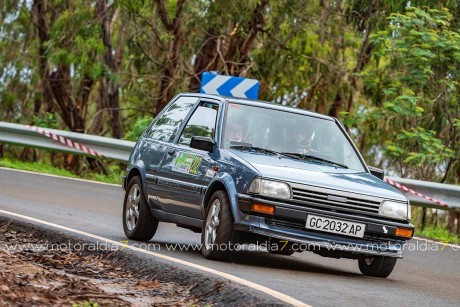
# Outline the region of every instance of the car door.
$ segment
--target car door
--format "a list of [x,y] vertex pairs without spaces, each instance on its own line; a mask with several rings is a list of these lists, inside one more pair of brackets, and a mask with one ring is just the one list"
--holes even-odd
[[209,100],[201,100],[186,124],[176,142],[170,145],[160,167],[160,176],[158,184],[163,186],[166,193],[159,200],[167,211],[173,213],[195,218],[202,219],[201,206],[201,200],[207,186],[212,178],[213,173],[212,169],[213,163],[212,153],[200,150],[189,147],[192,136],[203,136],[210,137],[215,140],[217,123],[220,107],[220,102]]
[[146,181],[148,198],[151,203],[159,205],[157,195],[162,193],[162,186],[157,185],[160,166],[169,146],[175,139],[180,127],[199,99],[199,97],[185,96],[179,96],[176,100],[168,106],[166,110],[159,114],[158,118],[144,134],[141,139],[141,143],[139,152],[146,169]]

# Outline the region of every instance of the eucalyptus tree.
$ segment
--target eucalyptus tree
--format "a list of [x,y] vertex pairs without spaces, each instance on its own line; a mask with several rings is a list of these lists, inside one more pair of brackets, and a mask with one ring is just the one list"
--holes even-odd
[[392,14],[388,19],[388,28],[375,34],[372,39],[376,47],[374,54],[374,65],[361,75],[365,85],[365,91],[370,103],[362,108],[356,117],[359,126],[366,130],[369,136],[368,143],[385,144],[379,147],[388,159],[385,165],[399,174],[425,180],[458,183],[459,177],[460,136],[459,132],[460,122],[460,34],[457,27],[452,26],[453,16],[446,8],[436,9],[408,7],[404,13]]

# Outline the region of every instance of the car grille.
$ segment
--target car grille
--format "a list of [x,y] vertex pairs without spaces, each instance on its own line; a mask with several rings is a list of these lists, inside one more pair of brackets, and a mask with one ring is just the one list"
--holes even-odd
[[293,221],[289,221],[280,219],[272,218],[266,218],[266,222],[268,225],[275,226],[283,227],[300,229],[304,229],[305,227],[305,222]]
[[311,187],[311,190],[304,186],[302,188],[296,187],[292,187],[293,197],[293,202],[304,205],[318,207],[324,209],[328,209],[331,211],[353,213],[363,215],[378,216],[379,208],[382,199],[374,199],[364,195],[361,197],[356,194],[346,193],[340,195],[337,191],[320,188]]

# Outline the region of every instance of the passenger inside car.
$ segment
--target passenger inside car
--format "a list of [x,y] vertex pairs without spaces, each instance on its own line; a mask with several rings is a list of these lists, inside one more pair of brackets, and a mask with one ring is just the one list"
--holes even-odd
[[248,142],[247,138],[248,134],[248,123],[245,118],[235,116],[228,118],[227,128],[225,132],[224,143],[227,145],[233,145],[236,143],[246,143]]
[[292,149],[288,151],[290,152],[304,154],[310,153],[314,151],[312,147],[312,142],[315,136],[314,127],[307,122],[303,121],[300,123],[296,123],[296,125],[292,127],[292,132],[290,135],[293,141],[289,143],[294,145]]

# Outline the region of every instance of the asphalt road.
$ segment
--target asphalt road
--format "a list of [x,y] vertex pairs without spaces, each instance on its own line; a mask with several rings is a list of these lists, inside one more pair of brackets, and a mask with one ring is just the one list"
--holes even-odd
[[[198,251],[167,250],[165,244],[178,244],[184,247],[188,244],[200,244],[200,235],[174,225],[161,223],[151,243],[160,243],[161,249],[156,248],[157,252],[232,274],[278,291],[315,306],[387,305],[423,305],[436,306],[460,305],[460,249],[453,246],[444,246],[417,240],[410,240],[411,246],[406,246],[405,258],[398,261],[395,269],[390,277],[386,279],[365,277],[360,274],[356,261],[344,259],[334,259],[324,258],[311,253],[298,253],[293,256],[277,256],[262,252],[237,252],[234,264],[205,260]],[[124,191],[119,187],[32,174],[0,169],[0,209],[22,214],[105,237],[114,240],[127,240],[123,233],[121,216]]]

